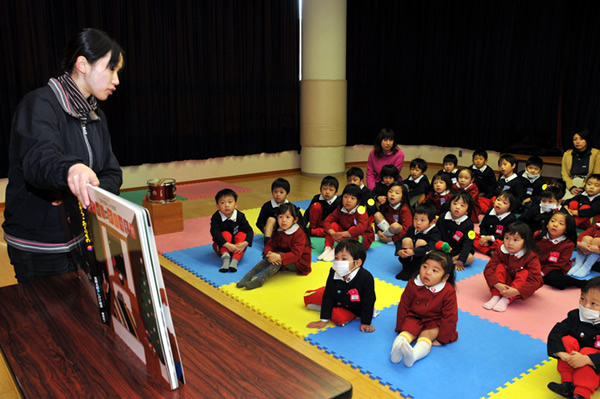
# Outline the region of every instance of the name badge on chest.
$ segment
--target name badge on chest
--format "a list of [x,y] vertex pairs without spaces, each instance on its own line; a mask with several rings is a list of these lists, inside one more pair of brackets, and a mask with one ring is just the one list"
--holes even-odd
[[355,302],[360,301],[360,295],[357,289],[355,288],[353,288],[348,291],[348,292],[350,299],[351,302]]
[[453,236],[453,239],[458,242],[459,241],[461,240],[464,234],[462,232],[458,231],[457,230]]

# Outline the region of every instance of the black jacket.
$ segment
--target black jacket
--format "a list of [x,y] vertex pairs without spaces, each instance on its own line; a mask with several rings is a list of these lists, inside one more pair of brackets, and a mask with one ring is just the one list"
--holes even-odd
[[49,86],[44,86],[27,94],[20,103],[13,117],[9,148],[9,171],[6,195],[5,221],[3,226],[7,243],[12,246],[34,252],[68,252],[68,249],[56,244],[51,251],[46,251],[43,243],[61,244],[67,241],[58,207],[51,203],[63,196],[65,203],[76,204],[76,199],[70,192],[67,182],[68,169],[75,164],[82,163],[94,170],[100,182],[100,187],[118,195],[122,180],[122,173],[117,160],[113,153],[106,120],[101,110],[96,110],[97,117],[83,125],[81,121],[65,112]]

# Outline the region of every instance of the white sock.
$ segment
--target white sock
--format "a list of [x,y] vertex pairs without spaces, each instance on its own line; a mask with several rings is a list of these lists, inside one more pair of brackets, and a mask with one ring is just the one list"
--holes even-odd
[[502,312],[506,311],[510,302],[511,301],[507,298],[502,297],[492,308],[493,310],[498,312]]
[[401,348],[403,344],[404,343],[408,344],[410,347],[409,340],[405,334],[401,333],[395,338],[395,339],[393,343],[392,349],[390,354],[392,363],[399,363],[402,359],[403,354],[402,356]]
[[384,220],[377,224],[377,225],[381,230],[385,232],[385,231],[389,229],[390,225],[389,224],[386,220]]
[[324,257],[328,254],[329,250],[333,249],[330,247],[325,247],[323,252],[319,255],[317,259],[319,260],[323,260]]
[[323,261],[330,262],[334,261],[335,257],[335,251],[333,248],[329,248],[329,246],[322,258]]
[[432,345],[430,340],[426,338],[418,338],[417,342],[412,350],[412,355],[406,356],[404,358],[404,363],[406,367],[412,367],[415,362],[425,357],[429,354]]
[[491,310],[494,306],[500,300],[500,296],[492,296],[487,302],[483,304],[483,308],[488,309],[486,310]]
[[319,311],[320,313],[322,305],[312,304],[307,304],[306,307],[307,309],[315,311]]

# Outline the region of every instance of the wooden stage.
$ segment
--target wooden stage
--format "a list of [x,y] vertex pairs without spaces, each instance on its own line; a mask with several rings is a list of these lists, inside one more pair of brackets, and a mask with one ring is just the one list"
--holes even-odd
[[171,392],[166,384],[148,372],[145,367],[108,326],[101,324],[96,306],[76,273],[0,288],[0,303],[5,304],[0,309],[0,346],[24,397],[67,398],[83,397],[170,398],[348,398],[352,396],[352,387],[350,383],[271,336],[188,284],[168,270],[162,269],[176,333],[180,348],[187,383]]

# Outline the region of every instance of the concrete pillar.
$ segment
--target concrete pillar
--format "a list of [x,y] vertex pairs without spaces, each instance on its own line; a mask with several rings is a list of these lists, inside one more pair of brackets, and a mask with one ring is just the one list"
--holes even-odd
[[303,0],[302,21],[302,70],[301,93],[301,174],[317,176],[344,174],[345,168],[346,125],[347,99],[346,62],[346,0]]

